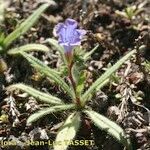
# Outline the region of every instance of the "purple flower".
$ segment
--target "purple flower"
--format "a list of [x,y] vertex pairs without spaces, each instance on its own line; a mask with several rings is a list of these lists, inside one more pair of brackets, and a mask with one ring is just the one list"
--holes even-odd
[[66,53],[71,52],[74,47],[81,44],[81,40],[86,33],[86,31],[85,30],[77,29],[77,22],[75,20],[71,19],[66,19],[65,23],[60,23],[57,25],[55,27],[56,34],[57,34],[59,38],[58,40],[59,44],[63,46],[65,50]]

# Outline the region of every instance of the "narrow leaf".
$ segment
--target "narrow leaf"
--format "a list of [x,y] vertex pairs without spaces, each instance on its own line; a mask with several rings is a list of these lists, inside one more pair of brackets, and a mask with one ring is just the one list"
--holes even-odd
[[34,11],[34,13],[29,16],[24,22],[20,24],[20,26],[16,28],[13,32],[8,35],[4,41],[4,43],[3,43],[5,47],[8,47],[12,42],[25,33],[34,25],[39,18],[42,13],[48,8],[49,4],[45,4],[41,5],[38,9]]
[[23,56],[28,60],[30,64],[40,72],[46,75],[46,76],[54,81],[59,85],[60,85],[61,88],[66,92],[67,92],[70,97],[74,98],[74,95],[73,90],[72,92],[70,88],[58,74],[55,70],[50,68],[44,64],[42,63],[44,62],[42,62],[36,58],[24,52],[21,52],[22,56]]
[[84,89],[86,79],[86,75],[87,75],[85,71],[81,71],[80,73],[80,77],[77,83],[77,88],[76,89],[77,95],[81,96],[82,93]]
[[85,53],[85,56],[84,54],[83,58],[85,61],[88,60],[91,55],[96,51],[99,46],[99,44],[97,45],[89,52]]
[[87,111],[84,111],[90,118],[97,127],[107,132],[115,138],[121,143],[129,150],[133,149],[132,148],[132,146],[129,139],[128,140],[125,134],[123,129],[118,125],[114,122],[106,118],[105,116],[101,115],[94,111],[89,110],[85,110]]
[[15,48],[8,50],[8,54],[14,55],[12,54],[18,54],[20,52],[24,52],[33,51],[31,50],[39,51],[48,52],[49,50],[50,49],[46,46],[41,44],[26,44],[26,45]]
[[55,141],[56,143],[59,142],[61,143],[59,144],[54,145],[54,150],[66,150],[69,145],[69,141],[73,140],[76,135],[76,134],[79,129],[80,125],[80,113],[78,112],[76,113],[72,113],[67,119],[62,127],[58,133]]
[[7,90],[11,91],[15,89],[19,89],[25,92],[34,97],[38,100],[42,102],[44,102],[52,104],[63,104],[62,100],[56,97],[49,94],[47,94],[43,92],[37,90],[27,85],[20,83],[16,84],[14,84],[7,87]]
[[86,104],[84,103],[88,100],[90,99],[88,99],[89,95],[93,94],[97,88],[98,87],[100,86],[101,87],[100,85],[104,83],[102,82],[106,82],[106,80],[110,78],[110,77],[123,63],[133,55],[133,54],[137,51],[133,50],[127,54],[116,63],[111,67],[108,69],[107,70],[103,75],[98,78],[82,96],[82,104]]
[[96,91],[100,91],[98,90],[100,89],[106,85],[110,82],[110,79],[107,79],[99,85],[96,89]]
[[45,42],[49,42],[48,43],[56,48],[56,50],[58,50],[65,64],[67,64],[67,62],[66,58],[64,54],[64,48],[60,45],[59,45],[57,40],[50,38],[48,38],[48,40],[47,38]]
[[38,111],[30,116],[29,117],[27,120],[27,124],[28,124],[32,123],[45,116],[46,115],[50,114],[51,113],[58,112],[66,110],[73,109],[75,108],[75,105],[73,104],[69,104],[71,105],[60,105],[47,108],[45,108],[41,110]]

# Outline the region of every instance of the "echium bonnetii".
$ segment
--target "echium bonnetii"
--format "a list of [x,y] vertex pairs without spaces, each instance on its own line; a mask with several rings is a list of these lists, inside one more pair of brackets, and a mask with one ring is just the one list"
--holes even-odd
[[[63,61],[66,68],[68,68],[68,73],[70,84],[64,80],[64,75],[62,78],[62,73],[58,72],[58,70],[53,69],[46,66],[43,62],[31,55],[24,52],[20,52],[21,55],[28,60],[28,61],[36,70],[40,72],[56,84],[61,87],[61,88],[68,96],[73,101],[69,104],[64,102],[63,98],[59,98],[54,95],[48,94],[41,91],[37,90],[30,86],[20,83],[12,85],[7,88],[8,90],[12,90],[15,88],[21,89],[34,97],[38,100],[51,104],[47,108],[43,107],[38,111],[33,114],[31,114],[27,120],[27,124],[30,124],[36,121],[46,115],[51,114],[58,112],[64,112],[71,110],[66,120],[58,132],[55,142],[61,143],[54,145],[54,150],[66,150],[69,145],[69,141],[72,141],[75,137],[77,133],[80,128],[81,122],[85,123],[85,114],[91,120],[88,125],[93,122],[95,126],[105,131],[111,135],[115,138],[121,143],[129,150],[131,150],[132,146],[123,129],[117,124],[106,117],[92,110],[92,106],[88,106],[87,102],[92,100],[93,95],[104,86],[109,83],[111,76],[121,65],[135,53],[135,49],[131,51],[118,61],[112,66],[106,70],[106,72],[96,79],[88,89],[85,88],[85,85],[87,78],[86,74],[84,72],[86,68],[84,67],[79,69],[78,65],[82,66],[83,64],[78,61],[77,57],[74,57],[74,48],[81,45],[81,41],[86,32],[85,30],[77,29],[77,22],[72,19],[67,19],[64,23],[60,23],[54,28],[59,38],[58,42],[52,38],[46,40],[52,45],[59,51]],[[80,62],[86,63],[86,62],[90,55],[94,52],[95,48],[89,52],[79,53],[84,50],[80,49],[76,55],[83,56],[84,60]],[[89,126],[84,125],[87,127],[87,131],[91,132]]]

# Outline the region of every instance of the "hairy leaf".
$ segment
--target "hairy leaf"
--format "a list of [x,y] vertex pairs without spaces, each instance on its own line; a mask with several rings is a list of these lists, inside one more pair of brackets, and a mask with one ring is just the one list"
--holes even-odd
[[77,83],[77,88],[76,89],[77,95],[81,96],[82,93],[84,89],[86,77],[86,72],[85,71],[81,71],[80,73],[80,77]]
[[50,49],[46,46],[41,44],[28,44],[15,48],[8,50],[8,54],[14,55],[12,54],[18,54],[20,52],[26,52],[34,50],[37,51],[41,51],[48,52],[49,50]]
[[42,62],[36,58],[24,52],[21,52],[22,56],[24,56],[29,62],[32,66],[42,73],[46,75],[46,76],[54,81],[59,85],[60,85],[61,88],[66,92],[67,92],[70,97],[74,98],[74,95],[73,90],[72,92],[70,88],[58,74],[54,69],[51,69]]
[[29,124],[36,121],[41,118],[45,116],[45,115],[49,115],[48,114],[62,111],[72,109],[76,108],[75,107],[75,105],[73,104],[67,104],[69,105],[65,104],[67,105],[60,105],[47,108],[43,108],[43,109],[38,111],[30,116],[29,117],[27,120],[27,124]]
[[48,8],[49,4],[44,4],[42,5],[38,8],[38,9],[34,11],[34,13],[29,16],[23,23],[21,23],[19,27],[18,27],[11,33],[5,38],[4,43],[3,43],[5,48],[9,46],[12,42],[25,33],[34,25],[39,18],[42,13]]
[[37,90],[27,85],[20,83],[16,84],[14,84],[7,87],[7,90],[11,91],[15,89],[19,89],[29,94],[34,97],[38,100],[42,102],[44,102],[52,104],[63,104],[62,100],[56,97],[49,94],[47,94],[43,92]]
[[96,51],[99,46],[99,44],[97,45],[90,51],[84,54],[83,58],[84,60],[88,60],[91,55]]
[[62,127],[58,133],[55,141],[56,143],[59,142],[61,143],[59,144],[54,145],[54,150],[66,150],[69,145],[69,141],[74,139],[74,137],[75,137],[78,130],[80,126],[80,113],[78,112],[74,113],[72,113],[67,119]]
[[98,78],[82,96],[82,102],[83,106],[85,104],[88,99],[89,101],[88,97],[92,94],[94,93],[97,88],[97,87],[101,87],[101,88],[103,87],[99,85],[104,84],[102,83],[107,81],[106,80],[110,78],[110,77],[123,63],[133,55],[133,54],[137,51],[133,50],[127,54],[116,63],[111,67],[108,69],[107,70],[103,75]]
[[85,110],[87,111],[84,111],[90,118],[97,127],[105,131],[111,135],[115,138],[121,143],[129,150],[133,149],[132,148],[132,146],[129,139],[128,140],[125,134],[123,129],[118,125],[114,122],[105,117],[106,116],[101,115],[94,111],[90,110]]
[[64,48],[60,45],[59,45],[57,40],[50,38],[49,38],[45,41],[47,42],[51,45],[55,47],[59,52],[65,64],[67,64],[67,62],[66,58],[64,54]]

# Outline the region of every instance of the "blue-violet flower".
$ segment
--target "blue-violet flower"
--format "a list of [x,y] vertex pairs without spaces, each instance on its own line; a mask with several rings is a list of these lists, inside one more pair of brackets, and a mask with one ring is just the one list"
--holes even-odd
[[59,44],[63,46],[65,50],[65,53],[71,53],[73,48],[76,46],[81,44],[81,41],[83,37],[86,33],[86,31],[81,29],[77,29],[77,22],[75,20],[71,19],[67,18],[69,19],[66,19],[65,23],[60,23],[57,25],[55,27],[56,34],[57,34],[59,38],[58,40]]

